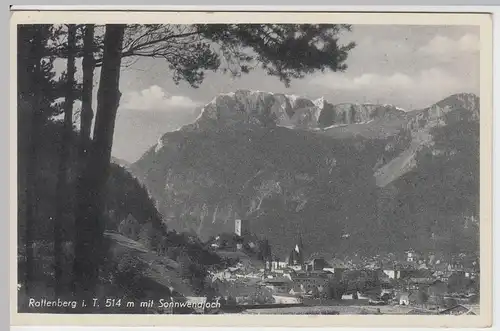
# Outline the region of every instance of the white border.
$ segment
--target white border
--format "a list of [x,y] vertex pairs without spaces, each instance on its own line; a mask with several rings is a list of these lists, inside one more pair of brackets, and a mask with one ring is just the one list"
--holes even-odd
[[[221,10],[228,11],[257,10],[267,11],[271,10],[290,11],[304,11],[308,12],[329,11],[348,12],[352,11],[365,12],[373,11],[380,12],[393,12],[397,11],[416,12],[490,12],[494,14],[494,20],[493,24],[494,34],[494,63],[493,67],[494,75],[494,91],[498,90],[497,86],[500,86],[500,70],[498,64],[498,54],[500,54],[500,25],[497,18],[500,14],[500,8],[488,6],[462,6],[458,7],[444,6],[422,6],[418,7],[398,6],[317,6],[312,7],[298,6],[275,6],[271,7],[261,6],[119,6],[84,6],[78,5],[76,6],[13,6],[12,8],[18,10],[26,10],[30,9],[43,10],[133,10],[175,10],[199,10],[206,11]],[[14,327],[15,330],[97,330],[115,330],[119,329],[114,327],[105,328],[91,327],[87,328],[65,327]],[[496,164],[500,164],[497,145],[499,144],[499,134],[493,129],[494,149],[494,170]],[[498,103],[493,104],[494,109],[493,122],[496,130],[498,128],[499,121],[495,111],[500,111]],[[500,262],[495,254],[493,266],[495,275],[497,270],[496,265]],[[493,217],[495,220],[498,213],[498,208],[495,203],[493,206]],[[498,295],[496,283],[493,280],[493,296],[494,298]],[[499,181],[495,175],[493,179],[496,188],[498,188]],[[182,328],[165,327],[161,330],[177,330]],[[496,246],[493,239],[494,251]],[[204,327],[200,329],[213,329]],[[130,328],[120,328],[120,330],[128,329]],[[341,328],[341,330],[346,330],[349,328]],[[493,318],[497,315],[494,311]],[[496,227],[492,228],[496,233]]]
[[181,5],[89,5],[12,5],[11,10],[16,11],[20,10],[59,11],[92,11],[96,10],[101,11],[237,11],[282,11],[315,12],[339,11],[340,12],[408,12],[451,13],[455,12],[482,13],[498,11],[497,7],[484,5],[480,6],[417,6],[381,5],[377,6],[355,5],[317,5],[305,6],[271,5],[267,6],[263,5]]

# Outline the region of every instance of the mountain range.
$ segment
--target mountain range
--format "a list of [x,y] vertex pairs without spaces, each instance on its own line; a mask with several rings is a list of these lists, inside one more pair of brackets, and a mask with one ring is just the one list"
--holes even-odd
[[126,166],[148,189],[169,227],[181,231],[190,231],[205,239],[222,232],[232,232],[235,218],[250,219],[252,231],[257,235],[268,238],[277,257],[284,257],[300,235],[309,253],[336,255],[403,251],[410,248],[438,250],[449,253],[478,250],[479,162],[479,99],[476,95],[464,93],[452,95],[425,109],[406,111],[393,105],[381,104],[333,104],[322,98],[314,100],[297,96],[257,91],[240,90],[233,93],[219,95],[204,107],[196,120],[174,132],[167,132],[136,162]]

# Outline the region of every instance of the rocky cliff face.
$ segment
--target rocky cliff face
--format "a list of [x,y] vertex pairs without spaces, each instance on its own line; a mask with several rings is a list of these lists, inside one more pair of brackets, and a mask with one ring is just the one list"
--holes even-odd
[[[250,91],[237,91],[233,93],[220,95],[206,105],[195,122],[176,131],[167,133],[131,167],[136,175],[143,181],[157,202],[158,209],[168,220],[171,227],[194,232],[203,238],[225,231],[233,231],[235,218],[244,217],[250,219],[254,232],[269,239],[280,257],[293,244],[299,231],[312,250],[326,254],[334,252],[372,251],[387,246],[387,231],[396,231],[388,247],[398,247],[417,241],[411,235],[398,232],[396,220],[387,221],[393,213],[411,219],[411,211],[394,202],[401,198],[413,205],[411,190],[400,183],[419,171],[423,151],[443,146],[434,147],[441,127],[455,127],[461,123],[479,123],[479,100],[475,95],[461,94],[451,96],[426,109],[408,112],[391,105],[353,104],[334,105],[322,99],[313,100],[289,95]],[[459,192],[447,192],[445,188],[442,194],[462,194]],[[473,207],[463,213],[473,213]],[[467,192],[474,197],[478,192]],[[464,140],[472,139],[463,135]]]
[[194,123],[183,128],[183,130],[198,129],[213,130],[228,126],[238,127],[251,126],[275,125],[289,128],[302,129],[323,129],[338,125],[361,124],[382,119],[406,119],[406,111],[391,105],[359,104],[341,104],[335,105],[330,103],[323,98],[313,100],[293,95],[289,95],[258,91],[239,90],[232,93],[218,95],[208,104],[204,106],[200,115]]

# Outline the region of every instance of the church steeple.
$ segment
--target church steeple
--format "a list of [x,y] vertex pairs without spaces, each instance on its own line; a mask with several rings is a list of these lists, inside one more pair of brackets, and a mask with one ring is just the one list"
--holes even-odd
[[293,248],[290,254],[289,261],[290,264],[295,265],[302,265],[304,262],[305,257],[304,252],[304,248],[301,234],[299,233],[296,243]]
[[305,262],[304,247],[301,233],[299,233],[298,243],[296,245],[295,250],[297,251],[298,257],[298,261],[301,265]]

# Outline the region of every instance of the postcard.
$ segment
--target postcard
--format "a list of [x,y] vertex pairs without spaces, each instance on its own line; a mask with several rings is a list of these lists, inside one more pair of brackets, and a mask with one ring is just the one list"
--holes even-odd
[[11,17],[11,195],[11,312],[13,325],[226,326],[338,326],[487,327],[492,321],[492,24],[490,15],[477,13],[156,11],[15,11]]

